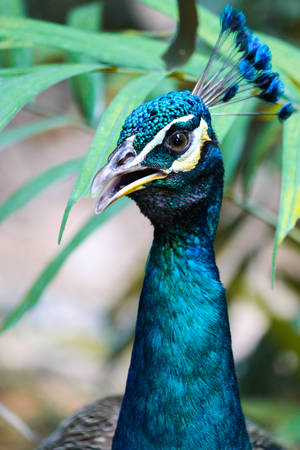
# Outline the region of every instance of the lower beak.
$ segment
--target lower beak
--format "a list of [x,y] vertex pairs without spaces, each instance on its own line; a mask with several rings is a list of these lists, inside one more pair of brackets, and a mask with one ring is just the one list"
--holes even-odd
[[109,162],[94,177],[91,187],[91,194],[93,198],[99,195],[95,210],[96,215],[103,212],[107,207],[120,198],[138,190],[144,189],[147,184],[153,181],[166,178],[168,174],[166,171],[155,168],[145,167],[139,165],[131,167],[118,167],[117,169]]

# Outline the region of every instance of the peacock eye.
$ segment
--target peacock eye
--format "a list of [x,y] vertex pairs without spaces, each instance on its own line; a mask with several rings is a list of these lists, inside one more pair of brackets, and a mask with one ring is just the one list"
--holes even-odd
[[190,143],[189,134],[185,131],[176,131],[167,138],[166,142],[166,146],[172,150],[177,152],[181,152],[186,150],[188,147]]

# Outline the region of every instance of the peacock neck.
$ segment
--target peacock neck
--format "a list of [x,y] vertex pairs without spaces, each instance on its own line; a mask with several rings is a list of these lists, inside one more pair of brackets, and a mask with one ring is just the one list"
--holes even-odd
[[[200,449],[204,450],[227,449],[245,450],[251,448],[241,408],[233,360],[225,294],[220,281],[213,250],[215,228],[208,223],[208,215],[196,215],[198,222],[176,221],[176,227],[155,227],[153,243],[147,265],[144,283],[139,305],[135,338],[125,394],[113,443],[113,450],[126,449]],[[218,219],[218,215],[214,219],[215,224]]]

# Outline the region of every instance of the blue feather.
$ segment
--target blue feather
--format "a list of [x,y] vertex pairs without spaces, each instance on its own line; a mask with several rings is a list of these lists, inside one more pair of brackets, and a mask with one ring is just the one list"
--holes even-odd
[[267,89],[263,90],[259,95],[260,98],[264,100],[272,103],[276,103],[284,93],[284,86],[279,77],[275,77],[271,82]]
[[223,98],[223,102],[228,102],[230,100],[237,94],[239,87],[237,83],[236,83],[229,87],[225,93]]
[[270,85],[273,80],[274,79],[278,77],[278,73],[274,72],[266,72],[262,74],[255,79],[255,84],[258,88],[263,89],[267,89]]
[[253,33],[247,26],[243,26],[238,32],[236,36],[236,42],[235,44],[239,51],[244,51],[248,49],[249,41],[250,40],[252,39]]
[[279,120],[284,121],[288,119],[293,113],[295,111],[293,106],[290,101],[282,106],[278,112],[278,114]]
[[231,5],[226,5],[220,17],[221,28],[222,32],[223,32],[229,29],[230,28],[231,20],[232,22],[233,9]]
[[258,37],[252,34],[249,38],[247,43],[247,47],[245,50],[245,57],[250,61],[254,63],[257,51],[262,44]]
[[237,31],[241,29],[245,24],[246,20],[244,14],[236,9],[232,8],[232,6],[230,5],[226,5],[221,15],[220,19],[222,32],[226,31],[227,30],[233,31]]
[[240,71],[242,76],[248,81],[254,81],[255,74],[255,70],[252,64],[248,61],[244,59],[242,59],[239,64],[239,69]]
[[255,55],[254,60],[254,67],[259,70],[270,70],[272,66],[271,65],[271,59],[272,57],[271,52],[268,46],[264,44],[261,44],[258,48]]
[[234,9],[234,13],[230,27],[231,31],[237,31],[244,27],[245,25],[246,20],[244,15],[241,11],[235,10]]
[[[244,14],[230,5],[226,5],[220,17],[221,31],[214,49],[210,57],[207,65],[193,92],[193,94],[201,97],[207,107],[218,107],[235,97],[234,102],[242,101],[252,97],[257,97],[268,102],[277,103],[280,98],[284,93],[284,86],[277,73],[272,72],[272,55],[269,47],[265,44],[247,27]],[[215,69],[215,72],[208,76],[213,67],[213,61],[220,61],[224,55],[221,49],[225,42],[229,43],[230,37],[232,42],[231,47],[228,52],[228,57],[224,57],[221,67]],[[244,96],[239,94],[249,92]],[[285,116],[285,110],[281,113]]]

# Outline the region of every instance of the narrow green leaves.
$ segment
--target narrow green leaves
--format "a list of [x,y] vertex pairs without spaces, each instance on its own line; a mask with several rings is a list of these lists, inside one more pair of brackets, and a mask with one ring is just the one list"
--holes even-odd
[[[300,82],[300,52],[298,48],[288,43],[274,37],[261,33],[256,33],[266,44],[270,46],[275,63],[290,74],[297,80]],[[202,6],[198,8],[199,22],[198,33],[201,38],[211,46],[215,45],[217,37],[220,31],[220,27],[219,18],[208,10]],[[177,9],[176,0],[138,0],[141,2],[155,9],[176,20],[178,16]]]
[[237,169],[247,136],[247,132],[251,118],[248,116],[244,116],[242,117],[238,117],[231,128],[229,133],[226,134],[225,138],[222,143],[222,150],[225,169],[225,189],[227,189],[232,182]]
[[157,40],[135,35],[116,33],[99,33],[91,32],[75,29],[61,25],[31,19],[15,18],[0,16],[0,36],[16,40],[29,40],[37,46],[57,47],[68,51],[82,53],[93,58],[98,61],[118,66],[123,66],[146,70],[158,70],[164,68],[164,64],[160,57],[166,48],[166,44]]
[[82,163],[82,159],[78,158],[58,165],[49,169],[40,175],[34,178],[20,188],[0,206],[0,222],[7,218],[10,215],[23,206],[51,185],[63,178],[67,177],[77,171]]
[[24,125],[12,128],[0,134],[0,151],[8,146],[16,143],[22,140],[38,134],[55,128],[62,127],[68,125],[74,124],[74,118],[67,116],[64,115],[60,116],[55,116],[45,119],[28,123]]
[[[273,277],[278,246],[295,224],[300,214],[300,115],[299,113],[291,117],[284,125],[284,134],[281,201],[274,248],[273,263]],[[293,97],[298,101],[298,95],[297,90],[292,81],[300,83],[300,52],[295,46],[268,35],[258,33],[262,40],[269,45],[273,55],[275,69],[278,67],[286,86],[287,94]],[[238,161],[239,154],[242,147],[238,141],[242,139],[241,130],[246,134],[247,126],[247,121],[242,119],[235,120],[235,118],[228,116],[213,117],[214,126],[220,141],[224,140],[223,146],[224,160],[227,176],[227,183],[231,180]],[[246,186],[248,187],[255,171],[265,151],[273,140],[279,125],[275,120],[268,127],[268,131],[255,139],[255,144],[246,173]],[[219,18],[203,7],[198,7],[200,25],[198,29],[199,36],[210,46],[214,46],[220,30]],[[154,8],[172,18],[178,20],[176,0],[138,0],[142,3]],[[235,147],[237,154],[233,153]]]
[[[219,142],[222,142],[228,133],[237,121],[238,117],[234,115],[230,116],[224,115],[220,115],[212,113],[213,126],[217,135]],[[226,109],[226,113],[239,114],[246,106],[249,110],[249,102],[247,102],[245,106],[242,102],[231,105]]]
[[[239,162],[240,158],[247,135],[248,126],[250,122],[250,118],[246,116],[241,117],[237,116],[217,115],[213,117],[214,128],[217,134],[218,141],[222,143],[221,147],[222,151],[225,169],[225,187],[228,187],[232,181]],[[234,104],[226,108],[226,113],[231,113],[235,114],[242,113],[244,111],[250,112],[254,109],[255,101],[247,101]]]
[[[104,107],[103,73],[86,73],[71,79],[70,82],[73,94],[79,108],[87,122],[91,126],[96,126],[99,120]],[[67,24],[72,27],[89,31],[98,31],[99,27],[101,10],[102,5],[98,2],[79,6],[71,10],[67,18]],[[71,62],[78,63],[93,63],[95,60],[81,53],[68,52],[68,58]]]
[[95,136],[85,160],[76,183],[73,190],[65,211],[59,236],[59,242],[60,242],[66,223],[69,213],[72,207],[80,198],[89,194],[90,186],[93,177],[97,171],[105,162],[108,155],[116,146],[118,137],[125,118],[131,113],[134,108],[138,106],[151,91],[164,77],[166,73],[153,73],[135,79],[126,85],[111,102],[102,117],[96,132]]
[[[218,35],[220,30],[219,21],[218,17],[206,9],[202,7],[197,7],[198,12],[199,22],[198,33],[205,41],[211,45],[211,46],[215,44]],[[138,0],[142,3],[157,10],[171,18],[178,21],[177,0]]]
[[84,225],[75,235],[70,241],[46,267],[40,274],[27,293],[21,302],[4,321],[0,329],[0,333],[14,325],[21,319],[23,315],[35,306],[46,288],[56,275],[64,263],[71,254],[86,238],[102,224],[122,209],[127,204],[128,200],[124,198],[114,204],[100,215],[93,217],[84,224]]
[[300,112],[291,116],[284,124],[283,143],[282,166],[282,183],[280,204],[280,208],[275,239],[273,258],[273,269],[272,274],[274,279],[275,266],[275,262],[279,245],[293,227],[300,216]]
[[253,179],[257,169],[261,164],[266,154],[271,147],[275,147],[278,140],[280,140],[280,131],[282,126],[278,120],[271,119],[266,123],[264,127],[260,133],[254,135],[254,139],[251,147],[248,153],[247,162],[245,169],[244,180],[244,185],[246,193],[248,193]]
[[[19,44],[19,48],[10,48],[4,49],[0,51],[0,61],[2,65],[7,66],[30,66],[33,62],[33,54],[32,49],[25,45],[23,49],[20,42]],[[0,15],[15,17],[26,17],[26,10],[24,2],[21,0],[2,0],[0,3]]]
[[[54,65],[34,67],[25,74],[18,76],[9,76],[1,77],[2,70],[0,73],[0,96],[1,100],[0,121],[0,130],[4,127],[21,108],[33,97],[52,85],[69,77],[99,69],[101,66],[94,64],[62,64],[60,65]],[[2,72],[6,73],[5,68]]]
[[26,15],[25,6],[24,2],[21,0],[11,0],[7,1],[3,0],[0,3],[0,10],[1,14],[8,16],[17,16],[22,17]]
[[71,9],[67,16],[67,25],[79,29],[89,31],[98,31],[100,27],[102,9],[103,5],[99,2],[93,2],[91,3],[83,4],[78,6]]

